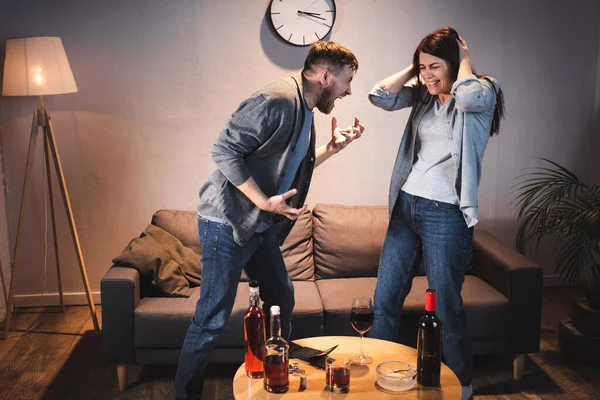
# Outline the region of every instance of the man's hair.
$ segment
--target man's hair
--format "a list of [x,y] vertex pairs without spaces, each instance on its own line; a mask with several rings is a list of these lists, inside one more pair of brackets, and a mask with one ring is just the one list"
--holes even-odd
[[349,50],[338,43],[329,41],[316,41],[311,47],[305,60],[303,72],[311,71],[316,67],[321,67],[328,68],[332,74],[337,74],[344,66],[349,66],[353,71],[357,71],[359,64],[354,54]]

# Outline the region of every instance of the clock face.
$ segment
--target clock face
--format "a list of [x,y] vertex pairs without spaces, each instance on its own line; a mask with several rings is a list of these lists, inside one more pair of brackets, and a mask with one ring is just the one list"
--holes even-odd
[[307,46],[316,41],[323,39],[330,31],[335,21],[335,16],[336,12],[334,0],[272,0],[270,8],[270,17],[275,31],[286,41],[294,45],[301,46]]

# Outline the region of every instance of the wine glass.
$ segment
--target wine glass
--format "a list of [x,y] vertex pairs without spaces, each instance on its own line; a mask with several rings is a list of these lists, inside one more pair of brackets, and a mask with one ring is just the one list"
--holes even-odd
[[370,330],[373,326],[374,318],[373,303],[371,298],[367,297],[355,297],[353,300],[351,312],[351,322],[353,327],[360,335],[360,353],[352,358],[351,356],[351,360],[354,364],[363,365],[372,363],[372,358],[364,355],[362,348],[362,342],[363,334]]

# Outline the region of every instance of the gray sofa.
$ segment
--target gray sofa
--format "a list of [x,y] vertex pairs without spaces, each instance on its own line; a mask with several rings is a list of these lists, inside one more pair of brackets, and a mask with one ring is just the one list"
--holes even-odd
[[[295,308],[293,314],[293,338],[327,335],[358,335],[351,327],[349,317],[353,296],[373,296],[380,253],[388,220],[388,207],[363,206],[318,205],[301,216],[283,245],[282,252],[295,289]],[[515,356],[514,369],[515,380],[520,378],[525,353],[538,352],[541,321],[542,271],[537,265],[483,230],[476,230],[474,238],[473,275],[466,275],[462,293],[474,355],[510,354]],[[140,277],[135,269],[112,266],[101,281],[104,354],[108,362],[117,364],[120,390],[127,385],[127,364],[176,364],[184,338],[200,294],[197,287],[190,298],[140,297]],[[248,283],[242,274],[232,315],[213,352],[213,360],[243,362],[243,337],[242,316],[248,304]],[[187,211],[160,210],[152,217],[152,223],[162,228],[199,253],[196,213]],[[405,304],[402,333],[402,343],[415,346],[416,322],[423,312],[427,277],[417,276]]]

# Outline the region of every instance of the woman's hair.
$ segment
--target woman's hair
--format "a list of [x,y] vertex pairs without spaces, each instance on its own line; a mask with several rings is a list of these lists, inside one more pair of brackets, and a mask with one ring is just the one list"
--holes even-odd
[[[421,52],[429,54],[442,59],[448,63],[451,81],[456,81],[458,75],[460,59],[460,52],[459,45],[460,37],[455,29],[448,27],[444,27],[433,32],[424,37],[419,44],[413,55],[413,68],[412,73],[413,77],[418,77],[420,69],[420,64],[419,60]],[[504,116],[504,104],[503,93],[501,89],[496,92],[495,84],[484,75],[477,75],[473,69],[473,73],[479,78],[488,80],[496,94],[496,102],[493,119],[490,131],[490,136],[499,133],[500,121]],[[420,79],[416,79],[417,92],[421,94],[423,85]],[[418,101],[422,101],[421,97],[417,95]]]

